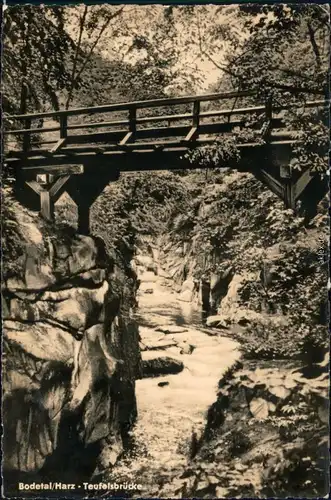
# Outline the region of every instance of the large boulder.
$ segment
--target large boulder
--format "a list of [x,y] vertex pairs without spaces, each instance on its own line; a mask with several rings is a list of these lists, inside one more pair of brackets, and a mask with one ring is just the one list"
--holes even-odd
[[138,329],[132,317],[133,293],[132,276],[123,261],[107,254],[104,244],[99,238],[74,234],[65,234],[54,228],[52,237],[38,218],[34,218],[27,212],[20,219],[23,252],[16,264],[16,272],[4,277],[3,298],[4,323],[3,328],[3,397],[4,453],[3,472],[7,494],[20,496],[16,489],[19,479],[28,473],[31,480],[41,481],[45,478],[71,483],[89,479],[94,470],[107,468],[115,462],[122,451],[129,430],[136,417],[135,380],[142,376]]
[[184,368],[183,363],[173,358],[169,357],[165,354],[161,354],[154,351],[146,351],[142,353],[142,365],[143,377],[154,377],[161,376],[169,374],[176,374],[181,372]]
[[23,321],[37,321],[52,320],[65,325],[70,328],[81,331],[88,327],[100,317],[107,290],[109,286],[107,281],[105,280],[100,287],[91,288],[75,287],[68,289],[56,291],[45,291],[39,295],[39,300],[32,301],[22,298],[13,298],[10,302],[10,318]]

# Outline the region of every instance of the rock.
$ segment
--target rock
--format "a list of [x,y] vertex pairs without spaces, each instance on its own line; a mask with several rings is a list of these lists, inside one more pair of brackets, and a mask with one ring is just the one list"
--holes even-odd
[[210,309],[210,283],[209,281],[205,279],[201,279],[200,284],[199,292],[200,298],[200,302],[202,306],[203,311],[209,311]]
[[[167,280],[163,279],[165,280],[159,281],[159,284],[160,286],[169,288],[172,287],[172,282],[171,280]],[[173,294],[175,293],[172,289],[168,291]]]
[[46,323],[25,324],[20,322],[6,320],[3,325],[4,329],[4,338],[9,344],[9,346],[17,346],[26,353],[37,359],[41,360],[58,361],[66,364],[69,358],[73,356],[75,345],[79,344],[70,333],[64,331],[60,328],[54,327]]
[[9,299],[7,300],[2,294],[1,297],[1,305],[2,319],[9,319],[10,317],[10,303]]
[[165,382],[159,382],[158,385],[159,387],[163,387],[169,385],[169,382],[167,381],[163,381]]
[[96,267],[98,250],[97,245],[95,241],[92,237],[80,235],[77,235],[73,242],[71,249],[71,255],[68,260],[70,274],[73,275],[89,270]]
[[148,349],[148,347],[143,342],[139,342],[139,347],[141,351],[149,350]]
[[157,277],[158,273],[158,268],[157,264],[153,263],[154,264],[148,265],[146,267],[146,271],[149,272],[153,272]]
[[11,319],[29,321],[55,320],[76,330],[83,330],[88,326],[91,317],[98,318],[101,312],[104,301],[105,295],[109,287],[108,282],[104,281],[102,286],[94,289],[80,288],[73,288],[56,292],[51,292],[47,291],[40,296],[40,300],[34,303],[20,300],[21,299],[11,299],[10,310]]
[[193,291],[191,291],[187,289],[187,290],[184,291],[180,293],[179,297],[178,295],[178,300],[185,302],[191,302],[193,299]]
[[172,283],[172,288],[176,293],[180,293],[181,289],[181,285],[177,283]]
[[153,275],[158,275],[158,267],[156,263],[154,261],[152,257],[141,255],[137,255],[135,258],[135,262],[136,266],[141,266],[148,272],[152,272],[155,274]]
[[181,290],[183,292],[187,290],[191,291],[192,293],[195,288],[195,284],[193,280],[192,279],[188,279],[183,282]]
[[196,347],[196,346],[189,344],[184,344],[180,351],[180,354],[192,354],[192,353]]
[[246,326],[252,323],[259,322],[261,322],[261,318],[262,316],[261,314],[251,310],[246,310],[242,311],[239,311],[236,315],[236,321],[239,325],[244,326]]
[[214,315],[216,316],[210,316],[207,318],[206,325],[209,327],[218,327],[222,328],[227,329],[229,328],[228,324],[226,320],[223,316],[219,315]]
[[172,358],[165,355],[159,355],[154,352],[146,351],[142,353],[142,358],[143,360],[142,365],[143,377],[153,377],[160,376],[168,374],[176,374],[180,372],[184,369],[183,363],[177,360]]
[[153,328],[140,326],[139,328],[139,332],[140,336],[142,342],[147,343],[151,342],[153,344],[161,340],[164,340],[166,337],[164,333],[161,334],[154,329]]
[[221,303],[219,312],[222,314],[230,315],[236,311],[241,306],[240,301],[239,292],[247,282],[256,281],[260,280],[257,273],[246,273],[242,275],[236,274],[231,281],[226,295],[223,299]]
[[251,412],[255,419],[260,421],[264,420],[268,417],[269,413],[269,408],[268,403],[265,399],[261,398],[256,398],[252,399],[249,405],[250,412]]
[[165,270],[160,267],[158,269],[158,276],[162,278],[169,279],[171,279],[171,277],[169,273]]
[[189,330],[186,328],[175,325],[167,325],[163,326],[160,326],[154,330],[157,332],[161,332],[167,335],[168,334],[177,334],[186,332]]
[[6,287],[9,291],[14,292],[15,292],[18,290],[24,290],[26,289],[26,285],[24,281],[21,279],[14,277],[13,278],[9,278],[6,282]]
[[210,303],[211,311],[216,311],[220,302],[227,294],[229,286],[234,274],[233,269],[230,265],[224,271],[217,274],[212,272],[210,279]]
[[177,345],[176,341],[169,339],[166,339],[162,340],[157,341],[159,342],[152,341],[148,343],[145,343],[145,349],[143,350],[165,350]]
[[85,287],[90,281],[90,283],[95,285],[102,284],[106,278],[106,273],[105,269],[95,269],[88,271],[81,274],[77,277],[86,282]]
[[139,254],[134,257],[134,260],[137,266],[138,265],[145,266],[153,263],[153,259],[149,256],[139,255]]
[[25,264],[25,283],[27,289],[37,290],[41,290],[48,287],[56,281],[55,277],[52,274],[52,270],[49,264],[43,262],[43,257],[40,253],[40,249],[38,247],[30,246],[27,251],[27,256]]
[[171,265],[169,265],[168,271],[171,278],[174,279],[175,276],[182,267],[182,259],[174,261]]

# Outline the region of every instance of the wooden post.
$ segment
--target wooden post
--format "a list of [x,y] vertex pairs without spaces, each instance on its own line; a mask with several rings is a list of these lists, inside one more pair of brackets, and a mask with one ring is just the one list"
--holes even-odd
[[185,138],[181,141],[186,144],[189,142],[194,141],[198,138],[199,133],[200,113],[200,101],[194,101],[193,105],[192,126]]
[[67,115],[61,115],[60,118],[60,137],[62,138],[66,138],[67,136]]
[[96,171],[93,164],[88,166],[84,165],[84,175],[72,177],[68,183],[66,191],[77,206],[78,214],[78,232],[82,234],[89,234],[90,230],[90,209],[92,205],[101,193],[108,183],[118,178],[118,173],[109,168],[108,161]]
[[136,131],[136,107],[130,107],[129,110],[129,130],[134,134]]
[[[31,144],[31,132],[25,132],[23,136],[23,149],[24,153],[26,153],[30,150]],[[24,121],[24,128],[27,129],[31,129],[32,122],[31,118],[26,118]]]
[[73,185],[68,189],[68,193],[76,205],[78,214],[78,225],[77,229],[79,234],[88,235],[90,232],[90,209],[92,205],[95,200],[95,197],[90,195],[87,189],[81,190],[77,189],[77,187]]
[[194,101],[193,106],[193,127],[197,127],[198,129],[200,122],[200,101]]
[[51,196],[49,191],[43,190],[40,193],[40,198],[41,210],[40,210],[42,217],[49,221],[53,220],[54,214],[54,201]]
[[294,184],[292,179],[287,179],[284,181],[285,189],[285,204],[286,208],[290,208],[294,210],[295,210],[296,206],[295,197],[295,193]]
[[51,185],[47,190],[35,180],[25,180],[25,186],[28,187],[39,196],[40,200],[40,210],[41,216],[47,220],[53,220],[54,216],[54,207],[55,203],[66,189],[66,182],[70,179],[70,175],[64,175],[57,178]]
[[292,171],[291,164],[285,165],[280,165],[280,176],[283,180],[284,190],[284,200],[286,208],[290,208],[294,210],[296,205],[295,192],[295,185],[293,181]]
[[308,185],[312,180],[314,176],[311,170],[311,168],[309,168],[304,171],[296,182],[294,187],[295,193],[295,198],[298,199],[299,197],[306,188]]

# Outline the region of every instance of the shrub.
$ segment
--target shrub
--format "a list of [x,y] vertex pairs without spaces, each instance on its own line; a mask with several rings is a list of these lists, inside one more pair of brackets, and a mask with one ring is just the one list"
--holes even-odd
[[246,359],[300,359],[308,363],[320,361],[327,347],[328,341],[328,335],[327,328],[323,325],[315,325],[309,326],[293,324],[293,322],[286,325],[279,325],[270,320],[263,323],[256,323],[252,324],[240,335],[241,349]]

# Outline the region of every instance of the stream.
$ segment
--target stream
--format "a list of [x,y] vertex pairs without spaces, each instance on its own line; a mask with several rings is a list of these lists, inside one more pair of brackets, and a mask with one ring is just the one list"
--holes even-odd
[[132,432],[136,447],[130,455],[118,462],[111,474],[113,480],[120,482],[130,481],[140,483],[143,488],[139,496],[144,498],[156,496],[168,498],[174,495],[174,481],[189,461],[193,430],[198,438],[204,430],[208,409],[216,400],[218,382],[224,373],[239,357],[238,344],[234,341],[204,327],[201,318],[201,313],[195,305],[178,300],[178,295],[162,285],[162,280],[150,272],[145,271],[139,276],[141,283],[138,299],[139,305],[137,318],[143,350],[142,355],[143,359],[149,359],[149,355],[170,357],[183,363],[185,368],[180,373],[143,379],[136,382],[136,392],[138,411],[138,418]]

